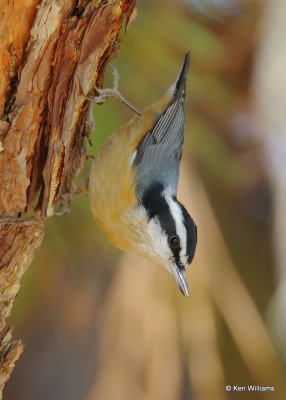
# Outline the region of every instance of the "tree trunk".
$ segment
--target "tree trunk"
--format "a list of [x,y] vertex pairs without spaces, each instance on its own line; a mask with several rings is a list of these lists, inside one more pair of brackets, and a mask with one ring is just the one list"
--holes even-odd
[[[91,105],[87,97],[93,93],[95,85],[101,87],[105,65],[118,47],[118,34],[125,16],[127,24],[136,0],[42,0],[16,0],[12,2],[0,0],[1,15],[0,20],[0,177],[0,324],[1,331],[5,326],[5,320],[10,313],[14,299],[19,290],[21,277],[33,258],[35,251],[41,244],[45,219],[53,215],[55,206],[62,194],[73,191],[75,179],[82,168],[85,158],[85,139],[89,132],[88,116]],[[23,349],[22,343],[11,339],[11,328],[3,336],[0,345],[0,395],[2,399],[2,389]]]

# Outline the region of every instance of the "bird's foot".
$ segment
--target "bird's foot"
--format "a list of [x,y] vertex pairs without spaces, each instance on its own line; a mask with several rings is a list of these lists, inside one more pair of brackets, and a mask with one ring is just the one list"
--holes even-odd
[[71,206],[71,202],[74,197],[74,195],[71,191],[70,193],[66,193],[61,195],[60,198],[54,207],[54,215],[60,216],[68,214],[70,211]]
[[56,204],[54,210],[54,214],[60,216],[65,215],[70,212],[71,205],[71,201],[76,197],[87,193],[88,189],[88,183],[89,181],[88,176],[79,187],[75,190],[61,195],[59,200]]
[[100,104],[104,103],[106,99],[110,98],[114,98],[124,104],[139,116],[142,115],[141,112],[126,99],[122,96],[118,89],[119,83],[119,75],[118,71],[114,65],[110,64],[112,66],[113,70],[113,86],[112,88],[108,88],[102,89],[95,86],[95,88],[98,93],[97,97],[92,98],[88,98],[89,100],[94,102],[98,104]]

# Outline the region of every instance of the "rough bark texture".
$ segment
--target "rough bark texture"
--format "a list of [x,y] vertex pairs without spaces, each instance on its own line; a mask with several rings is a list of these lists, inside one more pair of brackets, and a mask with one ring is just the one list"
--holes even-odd
[[[73,189],[76,176],[80,171],[85,160],[85,139],[89,132],[88,119],[90,104],[86,97],[93,93],[94,85],[101,86],[106,63],[118,47],[118,34],[125,16],[127,24],[134,7],[135,0],[115,0],[111,1],[87,0],[17,0],[11,1],[0,0],[0,205],[0,329],[4,328],[5,320],[10,313],[14,298],[20,288],[20,281],[43,237],[44,219],[53,215],[55,206],[63,194]],[[0,388],[2,389],[22,351],[22,343],[11,340],[11,329],[4,334],[0,346]]]

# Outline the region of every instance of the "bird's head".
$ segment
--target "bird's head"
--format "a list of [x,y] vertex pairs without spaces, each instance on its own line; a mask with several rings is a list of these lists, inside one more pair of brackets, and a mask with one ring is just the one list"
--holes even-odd
[[145,193],[142,199],[142,208],[147,219],[145,234],[145,239],[140,241],[141,245],[141,254],[148,258],[165,267],[174,277],[181,291],[185,296],[189,295],[185,273],[187,268],[193,259],[197,242],[197,229],[193,220],[183,205],[178,201],[176,197],[163,188],[162,184],[155,184]]

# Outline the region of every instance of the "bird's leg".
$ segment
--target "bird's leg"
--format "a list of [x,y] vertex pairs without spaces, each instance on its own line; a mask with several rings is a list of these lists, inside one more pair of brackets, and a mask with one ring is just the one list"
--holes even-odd
[[74,193],[74,197],[84,194],[86,194],[88,191],[89,180],[89,176],[87,176],[81,184],[75,191]]
[[126,99],[122,96],[118,89],[119,83],[119,74],[117,69],[111,63],[110,65],[112,66],[113,70],[113,86],[114,87],[110,88],[101,89],[95,86],[96,91],[98,92],[98,96],[97,96],[92,99],[88,99],[92,101],[93,101],[98,104],[99,104],[103,103],[106,99],[110,98],[114,98],[119,101],[126,105],[128,107],[139,116],[141,115],[141,112],[135,107]]
[[120,78],[119,73],[116,67],[112,64],[110,64],[113,70],[113,89],[117,91],[118,91],[119,85],[119,80]]
[[67,214],[70,210],[70,206],[71,202],[74,198],[83,194],[86,194],[88,190],[89,177],[86,177],[79,187],[75,189],[75,190],[68,193],[62,194],[58,202],[56,203],[55,208],[54,214],[57,215],[63,215]]

